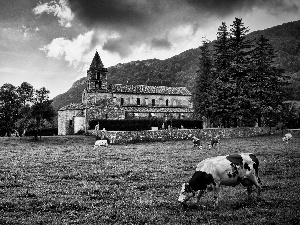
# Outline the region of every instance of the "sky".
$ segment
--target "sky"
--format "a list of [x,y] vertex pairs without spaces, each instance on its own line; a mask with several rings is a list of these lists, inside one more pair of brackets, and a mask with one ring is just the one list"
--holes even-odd
[[198,48],[204,39],[215,40],[218,29],[222,22],[230,26],[236,17],[241,18],[245,26],[249,28],[251,32],[268,28],[288,22],[300,20],[300,0],[295,0],[0,0],[0,87],[7,82],[19,87],[22,82],[29,82],[36,90],[44,87],[50,91],[50,99],[67,91],[77,79],[85,77],[94,55],[97,50],[105,67],[113,66],[119,63],[126,63],[132,61],[150,59],[166,59],[192,48]]

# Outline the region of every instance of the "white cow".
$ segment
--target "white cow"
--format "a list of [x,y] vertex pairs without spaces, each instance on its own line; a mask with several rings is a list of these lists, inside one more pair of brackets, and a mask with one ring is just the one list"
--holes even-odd
[[98,147],[103,146],[108,147],[108,140],[97,140],[94,145],[94,149]]
[[230,186],[235,186],[241,184],[247,187],[248,197],[249,198],[252,191],[252,186],[255,185],[257,190],[257,196],[260,197],[260,180],[258,176],[258,170],[259,162],[255,155],[251,153],[234,153],[234,154],[223,156],[219,156],[206,159],[202,161],[198,164],[195,172],[189,182],[183,184],[178,201],[182,203],[185,203],[192,197],[197,193],[197,204],[205,190],[208,191],[214,191],[215,195],[215,206],[217,206],[219,201],[219,194],[221,185]]
[[288,140],[289,142],[292,138],[292,134],[290,133],[286,133],[284,137],[281,139],[285,142],[288,143]]

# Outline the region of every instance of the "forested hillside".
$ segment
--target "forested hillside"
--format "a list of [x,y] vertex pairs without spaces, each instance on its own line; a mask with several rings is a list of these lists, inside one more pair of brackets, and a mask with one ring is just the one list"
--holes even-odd
[[[152,59],[140,61],[135,61],[128,63],[116,65],[108,68],[108,82],[112,83],[142,84],[153,85],[178,86],[184,86],[191,90],[192,90],[195,77],[198,66],[200,51],[200,47],[188,50],[180,54],[164,60]],[[300,21],[296,21],[287,23],[261,31],[256,31],[247,35],[247,38],[252,40],[262,35],[269,39],[273,47],[277,52],[277,58],[274,60],[276,65],[284,69],[291,77],[291,82],[288,88],[289,92],[287,98],[290,100],[300,100]],[[56,109],[58,109],[70,103],[74,103],[81,102],[81,94],[86,85],[84,84],[86,73],[84,77],[74,83],[72,87],[67,92],[57,96],[53,100],[53,104]],[[199,45],[201,44],[199,40]]]

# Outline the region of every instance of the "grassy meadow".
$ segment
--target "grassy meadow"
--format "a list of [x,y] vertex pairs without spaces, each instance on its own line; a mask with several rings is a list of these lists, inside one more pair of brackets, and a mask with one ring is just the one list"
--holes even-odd
[[[29,138],[0,138],[0,224],[286,224],[300,224],[300,135],[294,135],[293,140],[287,144],[281,141],[281,135],[228,139],[222,139],[220,149],[210,149],[206,147],[201,150],[193,148],[191,141],[185,141],[120,145],[114,145],[93,150],[94,137],[79,136],[55,137],[42,137],[41,141],[36,142]],[[189,180],[193,173],[197,163],[204,158],[232,153],[235,152],[254,152],[260,160],[260,176],[262,183],[261,200],[247,201],[246,189],[241,186],[233,187],[222,187],[220,203],[218,209],[213,208],[214,199],[212,193],[206,193],[201,199],[200,204],[196,205],[191,203],[187,206],[179,205],[177,200],[182,183]]]

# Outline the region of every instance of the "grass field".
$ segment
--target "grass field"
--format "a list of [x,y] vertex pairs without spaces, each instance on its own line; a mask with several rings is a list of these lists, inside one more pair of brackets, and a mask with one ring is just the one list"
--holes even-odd
[[[222,139],[220,148],[211,150],[205,148],[201,150],[193,148],[191,141],[187,141],[122,145],[116,145],[93,150],[94,137],[81,136],[59,137],[42,137],[41,141],[36,142],[27,138],[0,138],[0,224],[286,224],[300,224],[300,136],[294,136],[292,141],[288,144],[283,143],[279,135],[247,138]],[[213,208],[213,193],[204,194],[199,205],[191,204],[185,207],[179,204],[177,200],[182,183],[186,181],[191,177],[198,162],[207,157],[228,154],[235,152],[254,152],[260,160],[260,175],[262,182],[262,200],[247,201],[245,190],[242,186],[234,187],[222,187],[220,204],[217,210]]]

